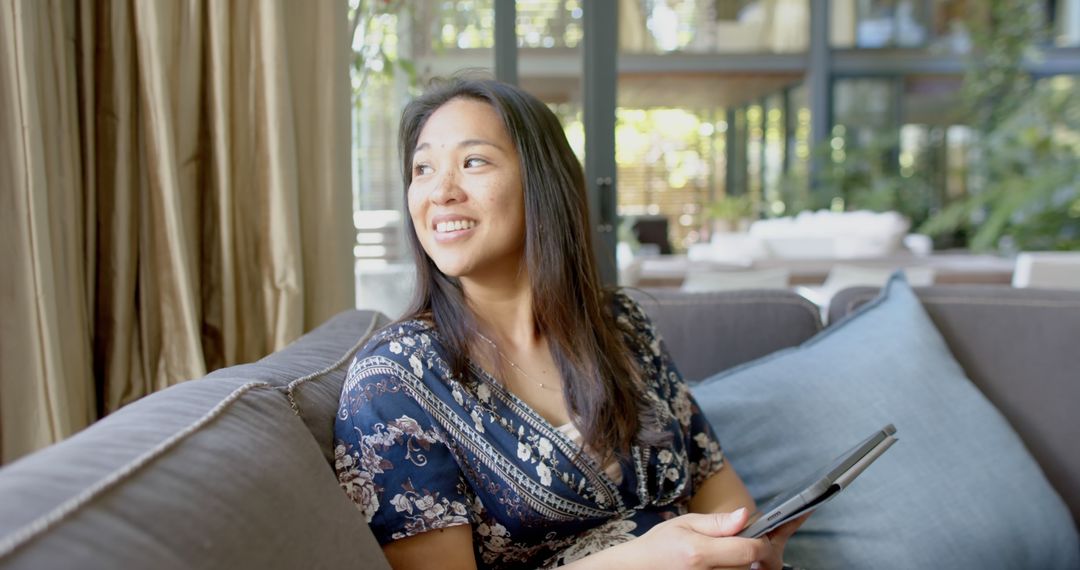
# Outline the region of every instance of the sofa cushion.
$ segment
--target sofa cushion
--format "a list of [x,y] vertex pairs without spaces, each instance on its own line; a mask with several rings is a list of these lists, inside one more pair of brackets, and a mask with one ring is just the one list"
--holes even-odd
[[659,289],[638,290],[630,289],[626,291],[640,303],[660,333],[685,379],[692,384],[717,372],[785,348],[796,346],[822,329],[818,308],[802,297],[790,291],[773,290],[708,292],[687,292]]
[[759,503],[771,499],[879,427],[894,422],[899,441],[838,498],[815,513],[788,544],[787,561],[809,567],[868,568],[1076,568],[1080,561],[1077,533],[1066,508],[1007,421],[966,378],[906,282],[894,276],[877,300],[803,344],[720,374],[694,387],[694,394],[717,431],[728,458]]
[[[973,382],[1003,414],[1021,437],[1052,483],[1070,507],[1074,521],[1080,522],[1080,453],[1076,452],[1080,434],[1080,418],[1075,411],[1080,398],[1080,351],[1076,348],[1080,333],[1080,291],[1027,289],[991,285],[973,286],[946,285],[915,289],[921,303],[944,338],[951,352]],[[837,294],[830,307],[830,321],[835,322],[876,296],[879,288],[859,287],[844,290]]]
[[350,310],[336,316],[286,347],[256,362],[220,369],[210,374],[207,378],[229,378],[260,381],[270,384],[286,395],[294,412],[301,417],[316,440],[327,462],[333,463],[333,425],[346,370],[353,356],[376,330],[389,323],[389,318],[375,311]]
[[0,512],[0,568],[315,568],[346,567],[387,568],[385,559],[360,513],[347,501],[308,432],[279,392],[264,383],[217,379],[183,383],[134,402],[72,437],[5,467],[0,473],[0,494],[5,500]]

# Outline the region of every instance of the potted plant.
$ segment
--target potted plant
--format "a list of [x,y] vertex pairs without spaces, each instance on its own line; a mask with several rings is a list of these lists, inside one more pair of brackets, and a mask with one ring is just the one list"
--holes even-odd
[[705,212],[711,223],[711,231],[715,233],[726,233],[738,231],[745,231],[753,217],[755,212],[755,205],[750,195],[745,194],[741,195],[726,195],[708,205]]

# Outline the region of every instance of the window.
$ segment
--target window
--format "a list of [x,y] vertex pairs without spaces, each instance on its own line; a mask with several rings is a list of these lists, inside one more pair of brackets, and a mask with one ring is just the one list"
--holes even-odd
[[971,46],[970,33],[966,21],[971,12],[979,9],[979,2],[967,0],[834,0],[832,4],[830,43],[836,48],[928,48],[937,53],[966,53]]
[[387,3],[350,0],[350,18],[357,24],[353,44],[354,64],[351,71],[353,90],[353,198],[356,241],[354,247],[358,308],[375,309],[394,317],[403,312],[411,296],[414,270],[404,233],[404,197],[397,146],[398,126],[401,110],[414,91],[416,84],[425,77],[450,74],[462,65],[491,69],[493,60],[493,9],[491,0]]
[[776,0],[769,2],[745,0],[624,0],[619,3],[621,29],[620,42],[622,51],[630,53],[667,53],[671,52],[708,53],[794,53],[806,51],[808,44],[809,0]]

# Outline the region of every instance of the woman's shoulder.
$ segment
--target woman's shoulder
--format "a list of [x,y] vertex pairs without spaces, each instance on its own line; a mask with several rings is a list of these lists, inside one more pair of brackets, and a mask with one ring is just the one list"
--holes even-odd
[[375,332],[360,350],[356,353],[355,360],[360,360],[372,356],[382,356],[396,360],[402,355],[409,356],[401,347],[427,347],[433,345],[437,336],[433,324],[429,321],[418,319],[412,319],[394,322]]
[[618,326],[626,332],[651,337],[655,336],[656,332],[651,320],[640,303],[624,289],[619,288],[610,292],[610,304],[612,312]]
[[444,360],[442,345],[432,324],[423,320],[403,320],[391,324],[377,331],[354,356],[347,371],[341,395],[342,402],[349,402],[354,409],[360,403],[372,400],[377,396],[395,394],[401,397],[408,393],[417,393],[432,383],[438,383]]
[[349,377],[361,376],[365,377],[395,369],[413,370],[419,368],[417,361],[422,360],[427,361],[433,356],[443,356],[442,344],[433,324],[429,321],[418,319],[397,321],[375,332],[367,342],[355,354],[349,369]]

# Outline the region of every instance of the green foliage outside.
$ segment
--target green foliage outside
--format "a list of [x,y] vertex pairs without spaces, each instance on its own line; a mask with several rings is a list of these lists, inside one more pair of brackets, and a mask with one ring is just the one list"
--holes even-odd
[[417,72],[411,60],[399,56],[397,26],[399,16],[407,6],[404,0],[349,0],[348,16],[351,32],[348,36],[353,43],[352,58],[352,84],[354,105],[358,107],[362,105],[364,93],[374,79],[391,79],[397,71],[405,73],[411,86],[417,84]]
[[[1044,26],[1038,6],[1026,0],[990,0],[971,16],[969,26],[973,31],[973,45],[962,91],[965,120],[976,132],[964,173],[948,172],[933,144],[924,145],[906,166],[897,164],[899,133],[894,130],[878,131],[873,136],[838,149],[828,144],[811,152],[820,169],[811,192],[806,192],[806,177],[787,177],[782,185],[789,212],[838,206],[848,210],[898,211],[911,219],[917,231],[934,236],[940,245],[965,246],[977,251],[1065,250],[1080,249],[1080,115],[1080,78],[1056,77],[1034,82],[1022,64],[1027,57],[1036,60]],[[945,177],[960,174],[965,178],[967,194],[946,201],[943,188]]]
[[1059,77],[1034,83],[1021,66],[1025,57],[1039,57],[1034,47],[1039,42],[1043,28],[1040,12],[1026,0],[994,0],[987,4],[988,16],[975,22],[975,51],[964,83],[971,124],[980,132],[970,169],[971,190],[965,198],[950,203],[919,228],[930,235],[960,234],[966,236],[972,249],[1009,253],[1022,250],[1080,250],[1080,97],[1077,93],[1080,86],[1075,78]]
[[895,130],[876,132],[866,141],[846,146],[841,152],[829,145],[812,151],[813,159],[822,165],[813,192],[796,192],[803,182],[800,178],[786,181],[787,193],[795,200],[793,210],[842,209],[846,210],[897,211],[917,225],[925,221],[938,200],[936,187],[940,182],[943,166],[933,162],[939,148],[932,146],[922,147],[909,168],[897,168],[897,156],[899,133]]
[[726,221],[734,225],[742,221],[755,217],[756,209],[752,196],[746,194],[741,195],[731,195],[725,196],[709,204],[706,209],[706,213],[709,218],[713,219]]
[[1080,249],[1080,96],[1076,82],[1067,78],[1059,78],[1037,84],[1024,102],[980,140],[973,162],[972,177],[978,177],[978,189],[963,199],[950,203],[919,229],[931,235],[939,235],[960,230],[968,234],[970,248],[977,250],[1075,250]]

